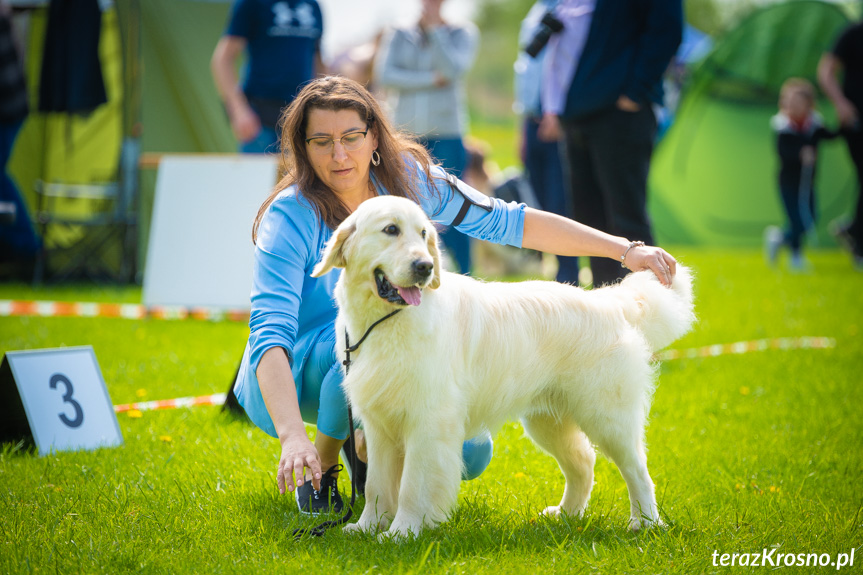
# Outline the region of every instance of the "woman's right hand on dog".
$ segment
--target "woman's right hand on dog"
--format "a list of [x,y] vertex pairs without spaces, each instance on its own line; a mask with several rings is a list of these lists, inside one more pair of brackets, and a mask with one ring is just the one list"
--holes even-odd
[[312,477],[311,481],[316,490],[320,490],[321,470],[321,463],[317,450],[305,433],[301,435],[289,436],[282,441],[282,450],[277,475],[277,480],[280,493],[293,492],[295,487],[301,486],[305,481],[305,469],[309,469]]
[[649,270],[653,272],[662,284],[667,287],[671,286],[674,277],[676,273],[677,263],[674,257],[663,249],[658,247],[645,245],[633,247],[626,254],[625,263],[628,268],[634,271]]

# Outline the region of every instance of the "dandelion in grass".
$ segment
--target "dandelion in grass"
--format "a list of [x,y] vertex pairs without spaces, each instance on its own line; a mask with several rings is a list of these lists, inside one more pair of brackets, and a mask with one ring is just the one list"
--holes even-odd
[[137,419],[142,417],[143,415],[142,411],[136,409],[132,409],[127,412],[127,416],[130,418]]
[[168,443],[172,442],[172,437],[168,435],[161,435],[160,437],[159,435],[159,440],[163,442]]
[[136,395],[137,397],[142,399],[146,397],[147,396],[147,392],[145,389],[141,388],[136,390]]

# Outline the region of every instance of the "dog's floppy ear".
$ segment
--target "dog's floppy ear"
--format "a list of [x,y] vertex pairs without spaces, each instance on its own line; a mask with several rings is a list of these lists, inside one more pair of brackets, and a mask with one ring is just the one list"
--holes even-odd
[[432,257],[433,261],[433,277],[431,282],[428,288],[435,289],[439,288],[441,281],[441,254],[438,245],[438,235],[436,230],[432,224],[428,227],[427,242],[428,250]]
[[345,243],[348,239],[356,230],[356,223],[353,218],[349,217],[338,227],[326,245],[323,252],[321,261],[317,264],[312,272],[312,277],[320,277],[331,271],[334,268],[343,268],[347,265],[344,253]]

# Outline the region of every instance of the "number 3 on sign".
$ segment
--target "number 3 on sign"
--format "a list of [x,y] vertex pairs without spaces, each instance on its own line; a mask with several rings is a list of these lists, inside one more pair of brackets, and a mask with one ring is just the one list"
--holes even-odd
[[6,358],[17,388],[30,430],[42,455],[54,451],[91,449],[120,445],[123,441],[113,407],[92,347],[83,347],[7,352]]
[[74,389],[72,384],[68,378],[63,374],[57,373],[52,376],[50,380],[50,385],[51,389],[56,389],[59,382],[64,384],[66,391],[62,398],[65,403],[71,404],[75,411],[75,415],[74,419],[69,419],[65,413],[60,413],[59,417],[62,422],[69,427],[76,428],[82,424],[84,419],[84,414],[80,404],[72,397]]

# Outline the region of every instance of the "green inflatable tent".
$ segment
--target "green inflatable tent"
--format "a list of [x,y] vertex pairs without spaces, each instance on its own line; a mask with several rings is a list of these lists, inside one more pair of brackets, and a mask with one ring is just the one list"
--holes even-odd
[[[649,208],[660,243],[714,246],[759,246],[766,225],[784,225],[784,216],[777,188],[778,159],[770,119],[776,112],[780,86],[789,77],[804,77],[815,83],[816,67],[822,53],[830,49],[849,19],[838,6],[822,2],[803,0],[773,5],[755,11],[717,42],[712,52],[693,73],[688,89],[684,94],[674,123],[658,146],[651,166]],[[857,186],[854,170],[842,139],[821,144],[816,185],[817,245],[835,245],[827,232],[828,222],[852,211]],[[821,100],[818,107],[830,127],[836,127],[834,111],[828,100]]]

